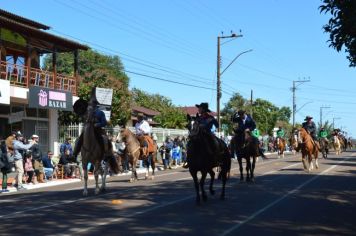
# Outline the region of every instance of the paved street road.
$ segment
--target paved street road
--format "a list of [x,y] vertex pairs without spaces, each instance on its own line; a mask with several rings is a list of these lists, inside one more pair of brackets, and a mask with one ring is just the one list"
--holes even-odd
[[0,235],[196,235],[334,235],[356,235],[356,153],[346,152],[339,156],[330,155],[328,160],[320,159],[320,168],[310,173],[303,171],[300,156],[287,155],[283,160],[273,157],[268,160],[258,162],[256,168],[256,184],[239,183],[237,163],[233,163],[232,176],[227,185],[226,200],[219,200],[220,182],[216,182],[216,196],[209,196],[209,200],[198,207],[195,203],[195,193],[192,180],[187,170],[180,168],[173,170],[157,172],[155,180],[143,180],[143,174],[137,183],[128,183],[128,175],[109,178],[107,193],[95,196],[92,183],[88,198],[82,197],[82,185],[78,183],[0,195]]

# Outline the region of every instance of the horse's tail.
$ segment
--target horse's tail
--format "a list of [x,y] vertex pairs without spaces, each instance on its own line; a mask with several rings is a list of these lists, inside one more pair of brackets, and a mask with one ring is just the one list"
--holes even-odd
[[119,172],[119,166],[117,161],[116,158],[112,157],[113,158],[109,158],[108,163],[110,168],[113,173],[118,174]]

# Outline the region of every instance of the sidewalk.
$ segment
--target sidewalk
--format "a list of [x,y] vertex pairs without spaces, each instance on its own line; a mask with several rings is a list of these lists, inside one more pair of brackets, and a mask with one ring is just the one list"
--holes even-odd
[[[23,185],[27,190],[43,188],[48,187],[63,185],[77,182],[81,182],[81,178],[75,178],[71,179],[58,179],[48,180],[44,183],[30,184],[23,184]],[[13,173],[9,173],[11,174],[8,174],[8,188],[6,188],[10,191],[6,193],[0,193],[0,195],[10,193],[17,192],[16,188],[12,186],[12,182],[17,174]],[[136,168],[137,174],[142,174],[146,172],[146,168]],[[126,173],[120,173],[116,175],[112,175],[115,176],[126,176],[131,175],[131,171],[130,171]],[[156,167],[156,171],[162,171],[163,169],[163,165],[158,164]],[[88,179],[90,180],[94,180],[94,176],[93,174],[89,174]],[[107,179],[108,179],[113,176],[111,176],[107,175]],[[21,192],[25,192],[26,190],[21,190]],[[175,169],[179,167],[175,167],[171,169]],[[0,179],[0,184],[2,181],[2,179]]]

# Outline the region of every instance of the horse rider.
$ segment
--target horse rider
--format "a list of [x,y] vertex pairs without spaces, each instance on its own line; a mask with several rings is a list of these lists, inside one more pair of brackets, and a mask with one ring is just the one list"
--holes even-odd
[[325,141],[326,147],[326,151],[328,154],[328,142],[329,144],[328,137],[327,139],[328,134],[324,127],[321,127],[318,135],[320,141],[323,140]]
[[[107,125],[107,121],[105,115],[103,111],[99,109],[99,103],[95,97],[90,99],[89,103],[93,106],[94,124],[94,132],[99,143],[104,147],[104,151],[105,155],[104,159],[106,162],[109,158],[113,157],[112,147],[111,142],[109,142],[108,138],[104,129],[103,128]],[[83,142],[83,132],[82,132],[77,141],[73,152],[73,156],[76,158],[81,149]]]
[[320,147],[319,143],[317,139],[316,132],[316,126],[314,122],[313,120],[312,122],[313,117],[309,116],[306,116],[305,121],[306,122],[302,123],[302,127],[310,134],[315,144],[319,151],[320,151]]
[[138,113],[137,116],[138,121],[135,125],[136,135],[139,141],[140,141],[141,151],[141,152],[145,158],[146,157],[149,155],[149,145],[153,146],[153,140],[150,135],[151,131],[151,128],[149,124],[145,118],[143,113]]
[[[214,135],[214,132],[219,125],[217,120],[210,114],[211,110],[210,111],[208,103],[203,102],[199,104],[194,105],[198,108],[198,112],[196,116],[196,120],[195,120],[199,125],[199,127],[204,129],[208,138],[207,148],[210,149],[209,151],[214,154],[219,150],[219,142],[218,138]],[[188,168],[188,161],[186,161],[183,165],[184,168]],[[187,155],[187,159],[189,158]]]
[[277,146],[279,144],[280,140],[284,141],[284,137],[285,133],[282,127],[280,125],[279,128],[276,133],[277,137],[276,142]]
[[[251,132],[252,134],[252,136],[256,137],[259,141],[260,139],[260,131],[256,128]],[[259,145],[259,152],[262,158],[268,159],[264,154],[264,150],[262,146],[263,145]]]
[[[234,132],[235,134],[233,138],[231,143],[232,145],[231,149],[233,150],[235,149],[234,145],[237,143],[244,143],[245,141],[245,134],[244,136],[245,131],[252,131],[257,128],[256,127],[256,123],[255,122],[250,115],[246,114],[247,113],[243,110],[239,110],[238,112],[233,115],[231,119],[233,123],[237,123],[238,124],[237,128],[234,128]],[[254,141],[258,143],[259,142],[257,138],[253,137]]]

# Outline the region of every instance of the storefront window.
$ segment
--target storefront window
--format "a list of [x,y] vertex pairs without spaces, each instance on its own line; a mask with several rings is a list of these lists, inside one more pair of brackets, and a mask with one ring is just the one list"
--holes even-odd
[[9,115],[10,111],[10,106],[6,105],[0,105],[0,114]]
[[28,108],[27,106],[26,111],[26,116],[29,117],[37,117],[37,110],[34,108]]
[[48,110],[46,109],[38,109],[38,117],[41,118],[48,118],[49,117],[48,112]]

